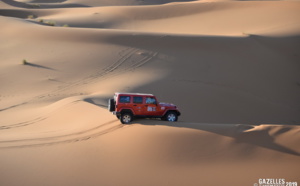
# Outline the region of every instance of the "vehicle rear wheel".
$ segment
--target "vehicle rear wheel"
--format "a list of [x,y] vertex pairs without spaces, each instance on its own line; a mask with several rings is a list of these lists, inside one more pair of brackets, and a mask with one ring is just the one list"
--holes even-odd
[[120,119],[121,123],[124,124],[129,124],[133,119],[133,117],[131,113],[122,113]]
[[175,122],[178,120],[178,116],[176,112],[172,111],[170,111],[166,114],[165,119],[166,121]]

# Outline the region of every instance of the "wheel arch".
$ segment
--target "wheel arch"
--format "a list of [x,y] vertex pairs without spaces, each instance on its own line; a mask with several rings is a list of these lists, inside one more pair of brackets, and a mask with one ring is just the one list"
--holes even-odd
[[177,110],[173,110],[169,109],[171,110],[166,110],[163,115],[163,116],[167,116],[165,115],[169,112],[173,112],[177,113],[177,116],[180,116],[182,114]]
[[125,113],[131,113],[134,117],[135,114],[133,110],[129,108],[125,108],[121,110],[120,113],[120,114]]

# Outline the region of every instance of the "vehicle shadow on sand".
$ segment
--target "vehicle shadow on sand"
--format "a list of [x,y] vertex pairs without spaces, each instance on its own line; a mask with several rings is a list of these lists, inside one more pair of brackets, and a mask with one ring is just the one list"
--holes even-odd
[[[280,152],[289,154],[297,156],[300,156],[299,150],[291,149],[283,145],[279,144],[275,141],[276,137],[277,136],[288,132],[294,128],[299,127],[295,125],[259,125],[237,124],[218,124],[196,123],[192,123],[180,121],[178,122],[170,122],[158,120],[148,119],[144,120],[142,119],[138,119],[133,123],[137,123],[142,125],[155,126],[166,126],[170,127],[183,128],[194,129],[208,132],[228,137],[233,138],[236,143],[242,143],[249,144]],[[274,132],[274,128],[276,128],[276,132]],[[273,129],[273,132],[269,132]]]

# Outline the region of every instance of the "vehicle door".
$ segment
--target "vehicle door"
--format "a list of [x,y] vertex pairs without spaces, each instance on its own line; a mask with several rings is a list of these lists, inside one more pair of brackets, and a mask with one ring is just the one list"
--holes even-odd
[[143,96],[133,96],[133,104],[132,108],[134,111],[136,116],[137,115],[143,115],[142,111],[143,112],[142,108],[143,104]]
[[145,115],[152,116],[156,116],[158,114],[158,110],[157,101],[155,97],[150,96],[146,96],[145,98],[144,111]]

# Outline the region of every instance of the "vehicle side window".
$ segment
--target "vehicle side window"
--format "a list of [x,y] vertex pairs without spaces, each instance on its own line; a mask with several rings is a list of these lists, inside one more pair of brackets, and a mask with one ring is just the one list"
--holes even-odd
[[156,102],[155,98],[151,97],[147,97],[146,99],[146,103],[149,104],[156,104]]
[[133,103],[140,104],[144,103],[143,102],[143,97],[133,97]]
[[130,103],[130,96],[120,96],[119,102],[122,103]]

